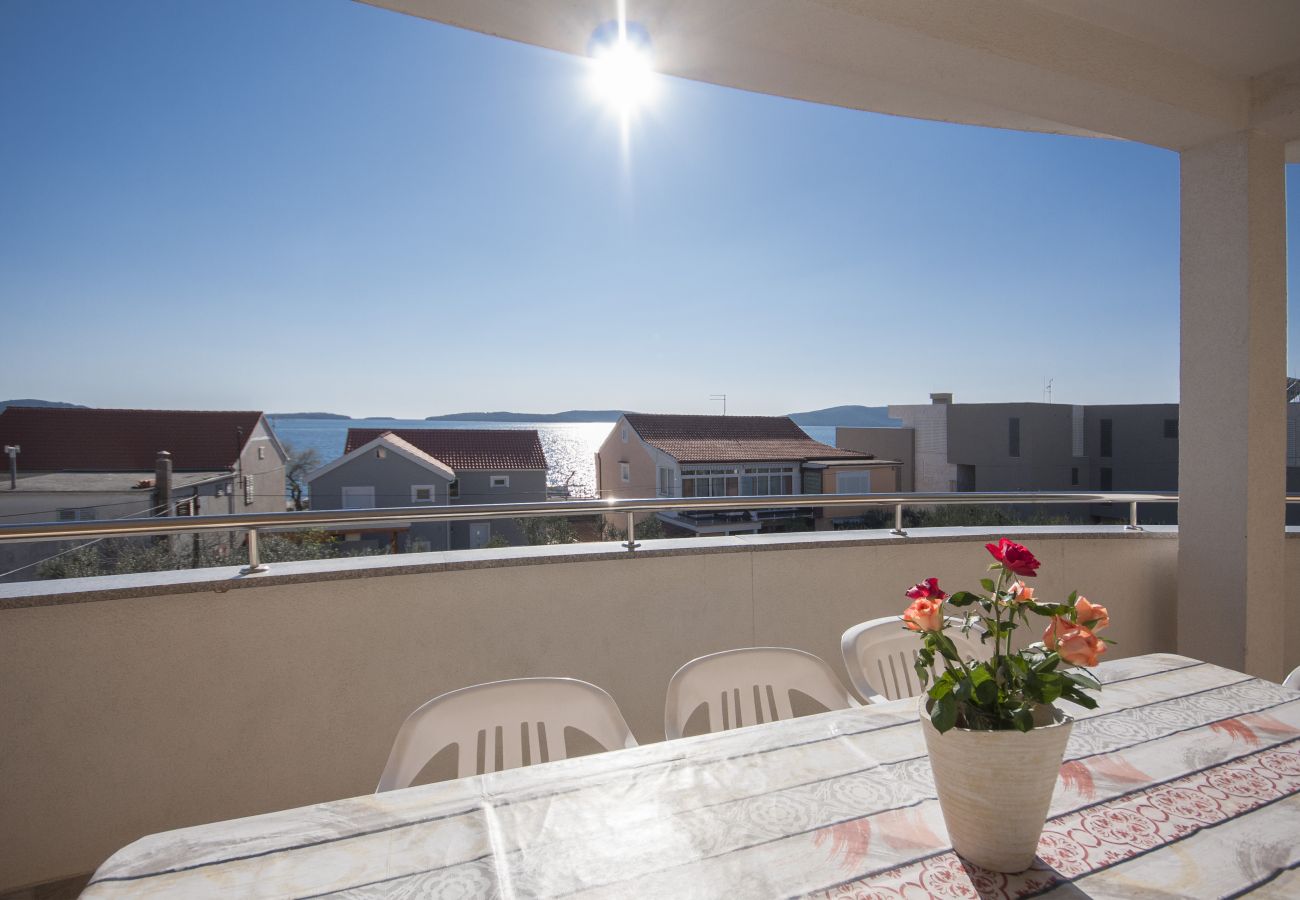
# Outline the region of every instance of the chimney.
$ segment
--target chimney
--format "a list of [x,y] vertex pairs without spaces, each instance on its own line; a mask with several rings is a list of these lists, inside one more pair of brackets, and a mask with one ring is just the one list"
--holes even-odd
[[953,393],[930,393],[930,397],[932,404],[941,405],[950,405],[953,401]]
[[155,471],[154,504],[154,515],[161,516],[171,516],[171,498],[172,464],[171,454],[166,450],[157,452]]
[[4,452],[9,456],[10,480],[10,490],[16,490],[17,467],[17,456],[21,449],[19,445],[4,445]]

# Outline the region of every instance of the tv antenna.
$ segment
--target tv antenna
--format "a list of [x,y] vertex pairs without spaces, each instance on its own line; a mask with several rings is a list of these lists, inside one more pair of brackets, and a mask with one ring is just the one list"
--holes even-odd
[[721,400],[722,404],[722,414],[724,417],[727,413],[727,394],[723,393],[724,394],[718,394],[710,395],[709,399],[715,401]]
[[1047,379],[1043,390],[1044,398],[1044,402],[1050,404],[1052,401],[1052,390],[1054,379]]

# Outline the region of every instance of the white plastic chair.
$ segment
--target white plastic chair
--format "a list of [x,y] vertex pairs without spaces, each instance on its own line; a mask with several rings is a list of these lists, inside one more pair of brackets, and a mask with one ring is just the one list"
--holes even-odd
[[680,738],[690,717],[702,705],[708,705],[708,731],[716,732],[744,726],[793,718],[790,691],[799,691],[832,711],[860,705],[827,664],[815,655],[792,648],[760,647],[730,650],[704,656],[688,662],[675,673],[669,683],[665,708],[665,735],[669,740]]
[[[845,631],[841,640],[842,654],[851,682],[860,695],[869,702],[877,703],[917,696],[923,691],[914,668],[914,662],[922,645],[919,634],[905,629],[899,616],[887,616],[858,624]],[[947,620],[949,627],[945,632],[953,641],[963,658],[985,659],[991,654],[976,641],[953,628],[964,621],[950,616]]]
[[458,744],[457,778],[567,758],[565,730],[569,726],[587,734],[608,751],[638,745],[613,698],[604,689],[580,680],[553,676],[506,680],[470,686],[437,696],[411,713],[399,730],[375,793],[408,787],[432,758],[449,745]]
[[1288,688],[1300,690],[1300,666],[1296,666],[1284,680],[1283,685]]

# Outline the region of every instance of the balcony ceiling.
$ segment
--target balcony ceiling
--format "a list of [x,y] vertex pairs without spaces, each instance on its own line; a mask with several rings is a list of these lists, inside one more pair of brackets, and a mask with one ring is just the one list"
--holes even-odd
[[[657,67],[662,73],[742,89],[858,109],[935,120],[1045,132],[1122,138],[1180,150],[1247,127],[1268,131],[1288,141],[1288,159],[1300,162],[1300,1],[1284,0],[982,0],[978,4],[943,0],[628,0],[628,17],[646,26],[654,43]],[[585,56],[592,29],[614,16],[615,0],[360,0],[376,6],[564,52]]]

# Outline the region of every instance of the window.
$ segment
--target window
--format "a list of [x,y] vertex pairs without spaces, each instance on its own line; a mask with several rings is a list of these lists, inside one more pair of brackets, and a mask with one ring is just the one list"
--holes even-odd
[[508,488],[510,485],[510,478],[506,475],[491,475],[489,484],[491,488]]
[[243,478],[244,501],[247,506],[254,502],[255,492],[254,475],[245,475]]
[[174,516],[191,516],[198,515],[198,503],[197,498],[192,498],[176,502]]
[[843,494],[865,494],[871,492],[870,472],[841,472],[836,477],[836,493]]
[[377,447],[375,451],[374,455],[376,459],[382,460],[386,458],[387,453],[386,448],[382,447]]
[[621,430],[621,440],[624,444],[628,442],[628,429],[625,425]]
[[1163,434],[1166,439],[1178,439],[1179,435],[1179,421],[1176,417],[1172,419],[1165,419],[1163,425]]
[[623,483],[630,483],[630,464],[626,462],[620,462],[619,465],[620,478]]
[[658,477],[658,496],[667,497],[675,496],[673,489],[673,470],[668,467],[659,467],[657,471]]
[[683,497],[712,497],[786,495],[793,494],[794,467],[790,466],[730,466],[719,467],[682,469],[681,473]]
[[1009,441],[1008,448],[1009,456],[1016,458],[1020,457],[1021,453],[1020,446],[1020,420],[1017,416],[1009,419]]
[[1100,456],[1108,458],[1113,456],[1113,419],[1100,419]]
[[1100,483],[1099,488],[1103,491],[1109,491],[1113,489],[1113,470],[1108,467],[1102,467],[1099,472],[1100,478]]
[[265,446],[257,446],[257,460],[265,460]]
[[431,485],[411,485],[411,500],[412,504],[431,503],[435,502],[436,496],[435,486]]
[[1071,482],[1070,482],[1072,486],[1079,486],[1079,471],[1078,467],[1072,467],[1071,470]]
[[96,519],[96,510],[93,508],[65,508],[58,510],[58,521],[62,522],[91,521]]
[[448,486],[448,499],[458,499],[460,495],[460,488],[458,480],[453,480]]
[[366,509],[375,508],[375,490],[373,486],[343,486],[341,490],[342,509]]

